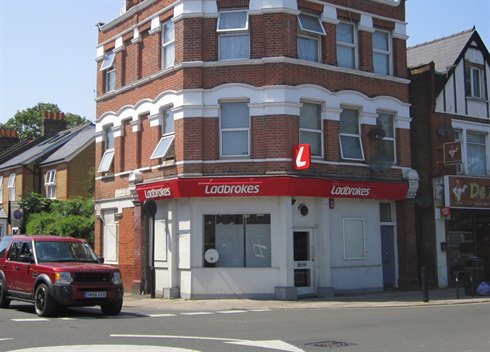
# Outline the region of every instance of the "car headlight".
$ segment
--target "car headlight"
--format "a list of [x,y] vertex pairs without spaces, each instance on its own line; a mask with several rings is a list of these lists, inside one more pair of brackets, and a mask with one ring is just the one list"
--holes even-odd
[[117,285],[118,285],[122,283],[121,273],[119,272],[115,272],[113,273],[112,282]]
[[70,272],[56,272],[55,277],[56,278],[55,283],[59,285],[69,285],[73,282],[73,278]]

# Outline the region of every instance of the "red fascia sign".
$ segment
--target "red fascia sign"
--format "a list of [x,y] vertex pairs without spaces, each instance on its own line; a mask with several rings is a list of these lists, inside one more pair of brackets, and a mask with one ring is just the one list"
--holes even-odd
[[311,148],[310,144],[299,144],[294,148],[293,153],[293,168],[296,170],[304,170],[309,168],[311,164]]
[[156,200],[161,199],[203,197],[231,197],[296,196],[333,198],[351,198],[397,200],[405,199],[409,184],[405,182],[385,182],[338,180],[318,179],[282,176],[283,177],[255,177],[247,178],[243,177],[237,178],[226,177],[220,178],[183,178],[157,182],[149,184],[137,185],[136,189],[140,202],[150,199]]

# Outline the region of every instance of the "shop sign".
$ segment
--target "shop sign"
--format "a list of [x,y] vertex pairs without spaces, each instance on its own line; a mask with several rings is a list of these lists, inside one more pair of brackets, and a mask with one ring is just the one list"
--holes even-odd
[[311,164],[311,148],[310,144],[300,144],[294,148],[293,155],[293,161],[294,159],[293,168],[296,170],[304,170],[309,168]]
[[462,148],[460,140],[455,142],[443,143],[444,165],[449,165],[460,164],[462,161]]
[[490,208],[490,179],[486,178],[479,178],[459,176],[445,176],[445,206],[453,208],[481,208],[485,209]]
[[338,198],[354,198],[400,200],[406,197],[408,186],[407,182],[388,183],[378,182],[316,179],[293,177],[271,177],[237,178],[226,177],[222,178],[183,178],[135,186],[140,201],[143,202],[148,199],[161,199],[191,197],[237,197],[260,196],[296,196]]
[[445,219],[450,219],[451,217],[451,208],[446,207],[442,207],[441,209],[440,207],[440,213],[442,218]]

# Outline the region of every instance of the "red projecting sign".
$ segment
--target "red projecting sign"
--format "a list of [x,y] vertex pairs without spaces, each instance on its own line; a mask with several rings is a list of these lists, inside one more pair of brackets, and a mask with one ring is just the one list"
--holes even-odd
[[296,170],[302,170],[307,169],[310,167],[311,163],[311,148],[310,144],[301,144],[297,146],[296,146],[293,151],[293,168]]

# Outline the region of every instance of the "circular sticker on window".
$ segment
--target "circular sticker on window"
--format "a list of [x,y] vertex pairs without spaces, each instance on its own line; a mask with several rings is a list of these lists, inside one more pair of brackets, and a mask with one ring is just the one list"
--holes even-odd
[[216,263],[219,259],[219,254],[217,250],[215,249],[207,249],[204,255],[205,261],[211,264],[212,264]]

